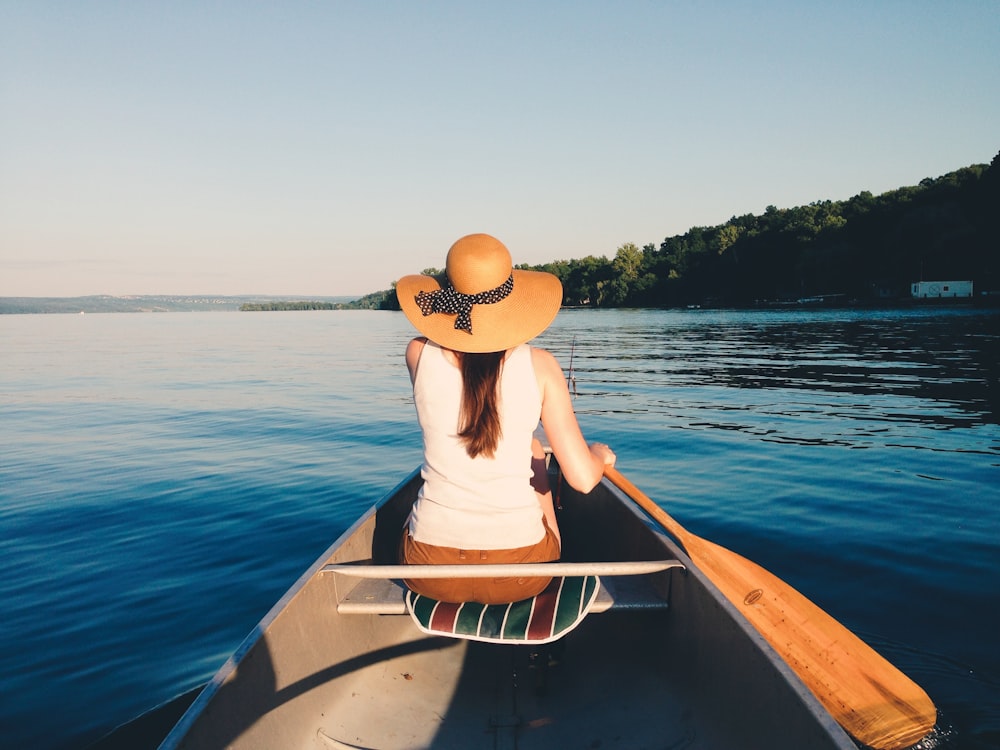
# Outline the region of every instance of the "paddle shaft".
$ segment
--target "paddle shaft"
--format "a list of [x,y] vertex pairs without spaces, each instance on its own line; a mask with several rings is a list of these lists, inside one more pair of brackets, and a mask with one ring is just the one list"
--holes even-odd
[[937,716],[936,708],[924,691],[852,632],[789,585],[755,563],[687,531],[664,510],[615,469],[607,467],[604,475],[668,532],[683,546],[694,564],[752,624],[801,679],[839,724],[858,741],[876,750],[899,750],[914,745],[933,729]]

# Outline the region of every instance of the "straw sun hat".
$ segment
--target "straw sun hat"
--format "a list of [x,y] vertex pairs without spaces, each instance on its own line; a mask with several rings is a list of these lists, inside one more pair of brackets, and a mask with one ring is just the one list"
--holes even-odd
[[457,351],[475,353],[502,351],[529,341],[547,328],[558,312],[562,301],[562,286],[558,278],[550,273],[514,269],[509,251],[498,239],[486,234],[471,234],[456,241],[449,250],[446,263],[447,283],[443,286],[433,277],[425,275],[408,275],[399,280],[396,286],[397,297],[403,312],[420,333],[441,346]]

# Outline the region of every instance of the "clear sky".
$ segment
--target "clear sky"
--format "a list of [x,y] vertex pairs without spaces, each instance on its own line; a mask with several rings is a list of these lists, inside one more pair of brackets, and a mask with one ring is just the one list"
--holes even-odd
[[167,294],[347,295],[385,289],[399,276],[442,264],[447,247],[462,234],[484,230],[505,241],[518,263],[614,254],[623,243],[654,244],[697,225],[717,225],[737,215],[892,189],[975,163],[989,163],[1000,149],[1000,2],[993,0],[842,0],[565,2],[202,1],[0,0],[0,296]]

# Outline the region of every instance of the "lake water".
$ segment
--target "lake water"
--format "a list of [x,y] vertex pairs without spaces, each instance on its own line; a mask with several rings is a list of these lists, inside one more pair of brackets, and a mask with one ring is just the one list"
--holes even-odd
[[[412,333],[402,314],[385,312],[0,315],[0,746],[41,750],[84,747],[119,724],[205,682],[303,569],[364,510],[420,461],[420,444],[401,352]],[[571,374],[584,434],[614,446],[621,470],[690,530],[754,560],[793,585],[876,647],[926,689],[942,712],[941,731],[933,746],[969,750],[1000,747],[1000,426],[1000,313],[944,308],[885,311],[564,311],[538,342],[552,350]]]

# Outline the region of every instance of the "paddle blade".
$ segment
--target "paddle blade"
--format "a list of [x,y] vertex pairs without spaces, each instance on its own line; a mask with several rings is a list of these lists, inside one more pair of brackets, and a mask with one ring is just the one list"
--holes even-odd
[[899,750],[916,744],[932,730],[937,718],[936,708],[923,689],[905,675],[851,631],[795,589],[760,566],[723,547],[699,538],[687,550],[693,561],[784,659],[842,727],[858,741],[877,750]]
[[937,718],[936,707],[924,691],[856,635],[784,581],[762,567],[725,548],[690,533],[615,469],[606,469],[606,476],[684,546],[693,563],[763,636],[842,727],[856,740],[876,750],[901,750],[917,743],[933,729]]

